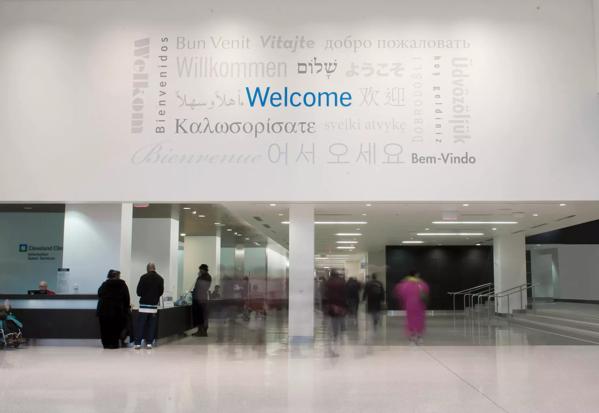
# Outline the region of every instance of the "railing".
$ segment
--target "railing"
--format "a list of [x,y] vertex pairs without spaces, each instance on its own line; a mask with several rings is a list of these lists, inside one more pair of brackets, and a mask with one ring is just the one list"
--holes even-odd
[[464,310],[466,310],[466,302],[468,297],[470,297],[471,308],[472,306],[472,302],[473,298],[472,297],[474,293],[478,293],[485,290],[488,294],[493,288],[493,283],[487,283],[472,287],[464,290],[453,292],[448,292],[448,294],[452,296],[453,311],[455,315],[456,307],[456,296],[463,295],[463,302]]
[[512,314],[510,302],[510,296],[516,294],[520,294],[520,309],[524,309],[524,304],[523,293],[526,293],[530,288],[531,292],[532,304],[532,308],[534,311],[535,305],[534,288],[538,285],[534,284],[529,284],[527,283],[499,293],[495,295],[494,308],[497,312],[499,306],[499,302],[496,298],[507,298],[507,315],[508,321]]

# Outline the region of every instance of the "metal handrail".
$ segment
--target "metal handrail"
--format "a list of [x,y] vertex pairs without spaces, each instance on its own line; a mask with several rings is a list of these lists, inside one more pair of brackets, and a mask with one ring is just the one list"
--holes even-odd
[[455,305],[455,299],[457,295],[463,295],[463,301],[464,311],[466,308],[466,298],[476,291],[487,289],[491,290],[493,283],[486,283],[480,285],[463,290],[455,292],[448,292],[448,294],[452,296],[453,311],[455,315],[456,308]]
[[538,284],[526,283],[521,285],[499,293],[495,295],[494,300],[495,306],[497,303],[497,298],[507,297],[507,316],[508,321],[512,313],[510,303],[510,296],[519,292],[520,296],[520,308],[523,309],[524,305],[523,299],[521,294],[531,288],[532,308],[534,311],[535,305],[534,289]]

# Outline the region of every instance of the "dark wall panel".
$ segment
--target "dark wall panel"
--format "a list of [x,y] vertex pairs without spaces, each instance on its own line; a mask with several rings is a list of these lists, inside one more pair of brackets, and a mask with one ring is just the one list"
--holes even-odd
[[446,292],[457,291],[493,281],[493,247],[459,246],[421,247],[387,246],[386,251],[387,275],[387,296],[390,309],[399,309],[392,295],[393,287],[412,270],[420,271],[422,277],[429,285],[431,291],[428,309],[446,310],[452,308],[451,298]]
[[543,233],[526,238],[526,244],[599,244],[599,220],[589,222],[577,225]]

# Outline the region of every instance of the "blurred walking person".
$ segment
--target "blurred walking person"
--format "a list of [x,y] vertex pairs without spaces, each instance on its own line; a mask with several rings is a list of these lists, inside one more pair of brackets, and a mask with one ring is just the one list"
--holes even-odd
[[324,297],[325,301],[326,315],[330,320],[330,331],[331,335],[329,343],[329,348],[328,352],[330,356],[337,357],[338,353],[335,351],[338,347],[340,339],[340,335],[345,317],[347,313],[347,300],[346,285],[345,281],[338,271],[334,269],[331,274],[325,285],[325,293]]
[[425,313],[429,295],[429,288],[426,282],[421,279],[419,272],[411,271],[408,276],[396,285],[393,292],[396,299],[406,311],[406,332],[411,342],[417,343],[421,343],[425,327],[426,317]]
[[349,318],[350,322],[357,326],[358,309],[359,307],[360,297],[361,283],[354,277],[350,277],[346,284],[347,303]]
[[366,311],[368,315],[369,323],[368,341],[371,342],[380,322],[381,313],[383,305],[385,293],[384,287],[380,281],[378,281],[376,274],[372,274],[371,278],[365,285],[362,298],[366,303]]

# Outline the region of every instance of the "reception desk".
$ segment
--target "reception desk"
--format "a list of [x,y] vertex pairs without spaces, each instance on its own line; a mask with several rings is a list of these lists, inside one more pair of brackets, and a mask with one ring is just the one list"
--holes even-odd
[[[100,333],[96,310],[98,300],[96,295],[55,295],[51,296],[37,295],[12,295],[0,295],[0,303],[6,299],[10,301],[13,312],[17,318],[23,322],[25,337],[31,339],[100,339]],[[191,306],[186,305],[158,309],[157,340],[180,334],[193,328],[191,310]],[[133,324],[137,315],[137,310],[133,310]]]

